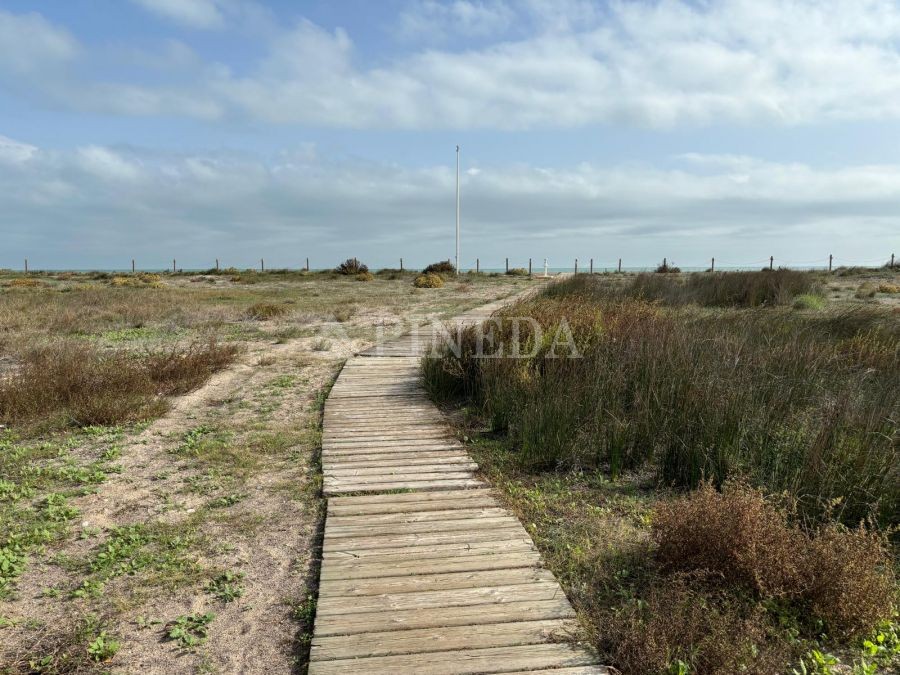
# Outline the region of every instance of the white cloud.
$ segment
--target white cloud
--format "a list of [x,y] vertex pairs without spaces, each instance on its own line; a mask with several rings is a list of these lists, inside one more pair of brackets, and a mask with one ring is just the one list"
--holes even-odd
[[17,163],[25,163],[37,154],[37,148],[31,145],[15,141],[7,137],[0,135],[0,162]]
[[[309,146],[267,159],[233,155],[184,155],[92,146],[68,153],[33,149],[27,162],[0,162],[0,184],[5,185],[0,231],[14,235],[4,247],[0,267],[41,250],[59,265],[112,265],[137,256],[145,265],[162,264],[176,255],[187,266],[208,266],[212,255],[242,266],[263,255],[274,265],[296,264],[308,253],[318,265],[332,264],[346,255],[364,255],[373,264],[389,264],[401,254],[412,264],[446,257],[452,244],[455,169],[451,166],[410,168],[322,158]],[[576,256],[609,262],[619,256],[645,265],[666,254],[681,264],[704,263],[713,254],[722,262],[750,263],[774,253],[780,262],[824,260],[831,251],[841,260],[873,261],[900,245],[895,215],[900,211],[900,165],[860,166],[821,171],[802,164],[777,164],[750,157],[692,157],[670,170],[636,166],[551,168],[499,165],[463,173],[462,196],[464,259],[480,256],[487,267],[489,253],[560,260]],[[0,147],[32,147],[10,141]]]
[[[79,78],[35,76],[71,59],[78,47],[66,33],[37,17],[0,14],[0,36],[4,21],[25,26],[48,48],[6,49],[14,55],[0,70],[29,75],[18,84],[63,106],[129,115],[176,115],[203,118],[249,118],[273,123],[358,128],[444,129],[449,128],[518,129],[575,127],[602,124],[667,128],[683,125],[730,124],[803,124],[837,120],[900,119],[900,5],[889,0],[794,0],[728,0],[699,4],[684,0],[613,1],[607,5],[574,0],[558,5],[545,0],[516,4],[495,0],[456,0],[447,4],[421,0],[400,16],[426,34],[500,30],[514,11],[518,34],[528,36],[461,49],[417,49],[370,66],[355,52],[351,36],[339,28],[327,30],[302,19],[290,28],[266,31],[264,56],[237,71],[213,61],[190,66],[191,82],[158,80],[156,84],[97,81],[86,73]],[[142,1],[161,11],[183,11],[196,24],[214,25],[214,17],[261,16],[259,7],[246,0]]]
[[64,29],[52,24],[36,13],[17,15],[0,9],[0,75],[27,77],[55,72],[73,60],[79,52],[77,41]]
[[464,38],[481,38],[503,34],[509,30],[516,19],[516,12],[503,0],[453,0],[449,3],[436,0],[414,0],[402,11],[396,21],[398,35],[404,39],[426,41],[431,44],[457,36]]
[[216,0],[131,0],[149,11],[180,24],[193,28],[206,29],[213,29],[222,28],[225,24],[225,20]]

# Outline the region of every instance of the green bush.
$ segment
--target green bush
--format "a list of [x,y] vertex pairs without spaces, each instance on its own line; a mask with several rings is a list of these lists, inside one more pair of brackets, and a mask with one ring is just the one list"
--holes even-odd
[[512,276],[528,276],[528,270],[524,268],[510,268],[506,273],[507,275]]
[[825,303],[824,298],[818,295],[810,294],[802,294],[795,297],[792,305],[794,309],[801,310],[819,310],[825,307]]

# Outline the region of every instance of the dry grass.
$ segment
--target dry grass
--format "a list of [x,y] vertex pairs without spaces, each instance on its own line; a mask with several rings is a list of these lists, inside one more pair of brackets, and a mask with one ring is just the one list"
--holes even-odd
[[256,303],[250,306],[246,311],[247,317],[254,320],[263,321],[287,315],[289,311],[289,307],[283,304],[268,303],[265,302],[261,303]]
[[91,345],[75,341],[59,341],[48,345],[33,348],[22,353],[20,367],[9,377],[0,383],[0,420],[13,427],[35,427],[49,429],[70,426],[111,425],[158,416],[166,407],[164,397],[189,391],[204,382],[210,374],[227,366],[239,351],[235,345],[219,345],[215,341],[142,354],[131,354],[124,351],[104,352]]

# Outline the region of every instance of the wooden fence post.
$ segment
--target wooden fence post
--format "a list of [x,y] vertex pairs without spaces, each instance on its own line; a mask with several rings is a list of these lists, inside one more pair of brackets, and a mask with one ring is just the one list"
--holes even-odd
[[307,256],[306,261],[306,272],[309,272],[309,259]]
[[400,258],[400,271],[403,272],[404,270],[403,262],[403,258]]
[[618,260],[618,273],[621,273],[622,269],[622,260],[620,257]]
[[711,266],[710,271],[713,272],[715,271],[715,259],[714,256],[711,260]]
[[220,259],[216,258],[215,263],[215,268],[217,272],[218,272],[220,268],[219,265],[219,260]]
[[176,261],[177,260],[173,259],[173,268],[172,270],[174,274],[176,271]]
[[505,270],[508,275],[509,269],[509,260],[507,256],[505,264]]
[[478,258],[476,258],[476,274],[479,274],[480,272],[480,259]]
[[770,262],[769,269],[770,271],[773,270],[773,266],[774,258],[773,256],[770,256]]
[[264,263],[264,259],[261,258],[260,261],[260,268],[261,272],[264,272],[265,270]]
[[590,259],[590,264],[589,273],[592,274],[593,274],[593,258]]
[[892,252],[891,257],[890,268],[893,269],[894,265],[895,256]]
[[833,255],[831,254],[829,254],[828,270],[830,274],[831,270],[832,272],[832,267]]
[[27,275],[28,272],[28,260],[29,259],[25,258],[24,263],[24,270]]
[[131,270],[134,275],[135,272],[135,261],[133,258],[131,261]]
[[577,275],[578,271],[578,260],[576,257],[574,267],[574,274]]
[[529,278],[533,277],[532,276],[532,260],[533,259],[529,258],[528,270]]

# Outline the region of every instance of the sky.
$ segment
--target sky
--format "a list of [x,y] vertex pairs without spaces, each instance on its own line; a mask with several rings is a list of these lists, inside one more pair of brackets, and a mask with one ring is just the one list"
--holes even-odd
[[461,146],[461,268],[528,264],[563,266],[593,258],[596,266],[648,266],[665,258],[683,266],[758,266],[774,256],[776,265],[853,264],[879,264],[900,251],[900,0],[28,0],[0,0],[0,268],[63,269],[152,268],[230,266],[300,267],[328,268],[353,255],[375,267],[418,266],[454,256],[456,144]]

